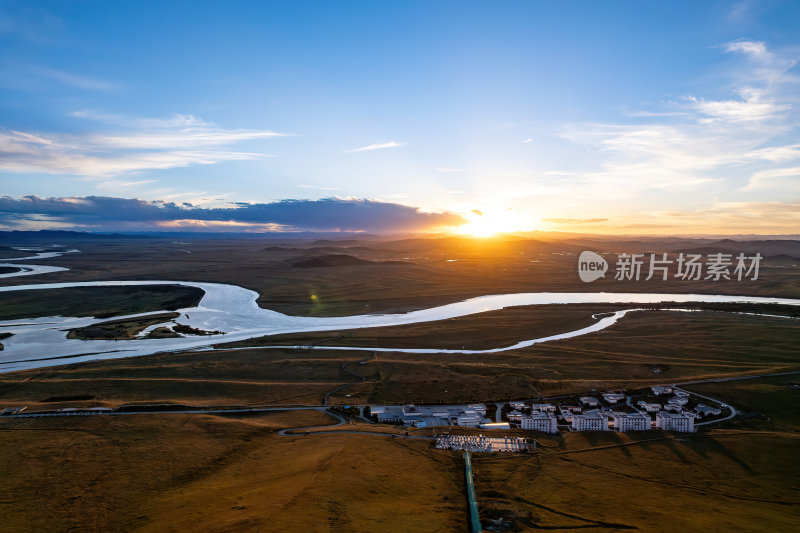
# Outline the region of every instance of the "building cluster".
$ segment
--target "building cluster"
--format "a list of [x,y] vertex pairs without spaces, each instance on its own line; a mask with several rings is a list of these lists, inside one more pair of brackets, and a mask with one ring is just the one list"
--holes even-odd
[[642,401],[637,402],[638,406],[650,413],[654,412],[665,411],[681,415],[687,414],[697,418],[703,418],[711,416],[720,416],[722,413],[722,409],[718,407],[713,407],[700,403],[691,409],[686,409],[689,402],[689,393],[683,390],[668,386],[655,386],[651,388],[654,395],[665,400],[662,402],[652,402],[650,403]]
[[488,429],[509,429],[509,423],[497,423],[486,417],[486,405],[482,403],[476,404],[450,405],[418,406],[412,404],[399,406],[370,406],[370,414],[380,423],[400,424],[411,427],[460,426],[464,427]]
[[437,449],[464,450],[472,452],[520,452],[528,450],[528,443],[526,439],[521,437],[489,437],[481,435],[441,435],[436,437],[436,442],[435,446]]
[[453,405],[421,406],[412,405],[371,407],[371,414],[378,422],[401,424],[414,427],[457,426],[486,429],[508,429],[512,427],[554,434],[559,432],[559,425],[573,431],[615,431],[620,432],[643,431],[655,428],[668,431],[685,432],[695,432],[695,419],[722,415],[722,409],[700,403],[690,409],[690,393],[672,386],[655,386],[642,399],[635,402],[624,392],[612,391],[583,396],[555,403],[511,401],[502,409],[504,422],[495,422],[486,416],[487,410],[484,403]]
[[672,431],[691,432],[695,431],[695,419],[710,416],[719,416],[723,410],[699,403],[693,410],[686,409],[689,403],[689,392],[669,386],[656,386],[651,388],[656,400],[641,400],[633,404],[625,392],[604,392],[594,396],[590,395],[580,396],[577,402],[564,401],[556,406],[549,404],[537,404],[529,406],[522,402],[510,402],[510,406],[513,410],[507,414],[507,419],[521,428],[552,433],[558,432],[558,423],[565,425],[572,431],[603,431],[614,430],[620,432],[643,431],[655,428]]

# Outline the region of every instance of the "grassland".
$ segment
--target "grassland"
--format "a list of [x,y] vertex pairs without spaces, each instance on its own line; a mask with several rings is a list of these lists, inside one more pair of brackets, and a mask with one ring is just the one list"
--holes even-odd
[[[130,240],[69,243],[82,251],[40,262],[68,267],[72,270],[37,276],[36,283],[61,281],[166,279],[231,283],[258,291],[260,306],[295,315],[331,316],[380,312],[398,312],[444,304],[486,294],[547,291],[562,292],[581,292],[592,291],[709,293],[776,296],[800,298],[800,278],[796,275],[798,259],[778,254],[763,261],[759,280],[746,282],[701,280],[688,282],[679,280],[617,281],[610,275],[591,284],[581,283],[576,272],[577,255],[584,249],[607,252],[658,252],[696,248],[702,241],[665,239],[646,241],[566,239],[559,240],[446,238],[442,239],[368,240],[358,245],[351,243],[317,243],[299,240],[276,241],[232,240],[173,242],[166,240]],[[325,268],[293,268],[292,264],[315,257],[340,253],[379,263]],[[3,284],[22,284],[32,282],[23,277],[5,279]],[[745,249],[744,245],[728,243],[730,249]],[[380,264],[385,261],[402,261],[408,264]]]
[[504,516],[515,520],[519,530],[551,529],[564,530],[590,528],[595,531],[616,531],[620,530],[661,531],[672,529],[691,531],[794,531],[800,524],[800,437],[800,391],[789,387],[792,377],[783,376],[742,381],[697,385],[694,389],[727,398],[745,412],[745,416],[727,423],[721,428],[684,436],[655,432],[634,433],[625,435],[613,433],[568,433],[556,438],[540,435],[541,453],[533,457],[476,455],[473,462],[482,517],[488,519]]
[[[363,365],[353,364],[348,368],[367,378],[329,398],[332,403],[437,402],[478,401],[576,393],[589,390],[644,386],[651,384],[800,370],[796,347],[800,336],[798,320],[711,312],[682,313],[663,311],[631,313],[611,328],[595,334],[535,345],[528,348],[490,354],[415,354],[382,351],[374,360],[371,353],[337,350],[243,349],[158,355],[61,366],[0,375],[0,404],[31,405],[51,396],[90,395],[110,406],[130,401],[171,401],[209,405],[235,403],[261,404],[283,402],[319,405],[325,393],[344,383],[357,381],[340,368],[344,363],[371,359]],[[441,322],[434,326],[403,326],[377,337],[378,344],[385,346],[383,338],[411,345],[424,341],[428,347],[445,346],[462,338],[479,339],[484,331],[501,346],[543,332],[535,329],[567,320],[566,309],[558,308],[553,315],[538,307],[527,317],[521,308],[492,313],[481,325],[465,318]],[[336,342],[365,344],[377,342],[369,330],[355,330],[354,335]],[[579,321],[599,309],[591,308],[568,319]],[[506,322],[504,312],[513,316]]]
[[0,511],[4,517],[2,529],[9,532],[48,531],[267,531],[451,531],[460,530],[466,516],[459,457],[432,449],[428,443],[343,434],[320,437],[278,437],[274,430],[286,426],[328,423],[329,417],[315,411],[230,418],[207,415],[168,415],[11,420],[0,420]]
[[[0,407],[25,404],[31,409],[165,402],[199,405],[242,404],[319,404],[326,393],[345,383],[354,383],[330,398],[334,404],[484,401],[800,370],[798,320],[711,312],[681,313],[662,311],[632,313],[604,332],[493,354],[421,354],[352,352],[345,346],[490,349],[591,324],[590,314],[617,310],[619,306],[517,308],[428,324],[285,336],[246,341],[254,348],[166,354],[70,365],[0,375]],[[0,420],[0,508],[8,531],[460,531],[466,526],[461,455],[432,449],[428,442],[346,434],[279,437],[277,428],[326,423],[325,415],[315,412],[250,416],[172,415]],[[517,530],[665,531],[788,531],[800,528],[800,433],[800,392],[788,385],[799,378],[783,377],[691,385],[692,389],[733,404],[742,415],[718,428],[687,437],[659,433],[534,435],[544,446],[537,455],[478,455],[474,462],[481,517],[511,516]],[[578,282],[574,266],[579,249],[615,251],[672,250],[692,243],[457,240],[317,244],[302,242],[221,241],[174,243],[162,239],[79,244],[82,251],[48,261],[73,269],[37,277],[36,282],[130,279],[168,279],[235,283],[260,292],[259,305],[293,314],[323,316],[418,309],[483,294],[530,291],[611,291],[716,293],[800,297],[800,285],[793,259],[768,259],[758,282]],[[109,292],[93,289],[64,296],[63,292],[12,302],[3,294],[2,309],[14,318],[48,315],[103,316],[168,309],[170,299],[188,302],[199,294]],[[325,268],[294,268],[290,265],[322,254],[348,253],[370,261],[403,261],[414,264],[370,264]],[[261,349],[258,344],[303,344],[321,339],[340,350]],[[362,384],[342,370],[346,368],[367,378]],[[7,284],[31,282],[25,278],[7,278]],[[369,427],[380,432],[395,432],[397,427]]]
[[49,316],[62,316],[107,318],[115,316],[166,310],[174,310],[197,305],[203,295],[203,291],[193,287],[165,285],[159,286],[115,287],[83,287],[56,289],[47,291],[35,290],[7,292],[1,295],[3,305],[0,309],[0,320],[8,320]]
[[[317,411],[234,416],[164,414],[103,417],[0,420],[0,504],[6,531],[187,531],[459,531],[465,528],[466,513],[461,454],[434,450],[429,442],[337,433],[278,437],[277,428],[329,423],[330,418]],[[531,434],[540,444],[536,454],[477,454],[472,458],[482,520],[504,517],[514,521],[513,531],[590,529],[601,532],[632,530],[654,532],[676,527],[689,531],[791,531],[800,523],[800,432],[800,391],[790,387],[791,376],[693,386],[697,389],[719,387],[749,415],[712,430],[693,435],[648,432],[623,435],[612,433],[568,433],[558,436]],[[394,432],[396,428],[355,424],[348,429]]]
[[108,339],[127,340],[136,338],[136,336],[149,326],[161,323],[178,317],[179,313],[159,313],[141,318],[123,319],[106,321],[89,326],[74,329],[69,331],[67,337],[87,340],[92,339]]

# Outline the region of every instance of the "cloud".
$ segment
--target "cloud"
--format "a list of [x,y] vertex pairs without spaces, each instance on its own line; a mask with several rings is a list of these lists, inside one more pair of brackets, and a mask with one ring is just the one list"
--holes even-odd
[[472,170],[468,168],[457,168],[441,167],[434,169],[439,172],[447,173],[451,173],[468,172]]
[[405,143],[399,143],[394,141],[390,141],[390,142],[374,144],[369,145],[355,149],[347,150],[346,153],[354,153],[367,151],[371,151],[383,149],[403,146]]
[[766,44],[762,41],[755,42],[753,41],[740,40],[727,43],[724,46],[726,52],[742,53],[757,59],[763,59],[769,57],[770,55],[767,51]]
[[800,227],[800,201],[734,202],[716,201],[705,207],[695,209],[673,210],[649,210],[645,212],[635,212],[613,217],[613,221],[618,224],[604,226],[604,231],[615,233],[618,229],[633,228],[656,230],[663,227],[665,231],[651,231],[647,233],[708,235],[715,234],[755,234],[790,235],[797,234]]
[[686,97],[694,108],[711,119],[735,122],[748,121],[761,121],[775,116],[791,109],[791,105],[778,103],[764,96],[766,91],[747,87],[736,91],[742,97],[736,100],[708,101],[702,98],[692,97]]
[[10,61],[2,61],[0,65],[0,87],[8,89],[26,91],[40,91],[51,90],[54,84],[90,91],[109,91],[118,88],[118,84],[98,77],[62,70],[50,67],[28,64],[21,64]]
[[321,190],[333,191],[340,190],[340,188],[338,187],[328,187],[312,185],[305,184],[301,184],[297,186],[300,188],[306,189]]
[[607,221],[607,218],[587,218],[583,219],[573,218],[544,218],[542,221],[555,224],[594,224]]
[[215,228],[221,231],[227,230],[274,231],[276,227],[286,231],[362,231],[385,233],[425,231],[447,226],[457,226],[467,221],[459,215],[448,213],[429,213],[406,205],[363,199],[332,198],[317,200],[288,199],[270,203],[239,203],[219,208],[198,207],[192,204],[97,196],[49,198],[27,196],[17,199],[6,197],[0,198],[0,224],[16,227],[43,217],[60,225],[109,230],[152,230],[191,227]]
[[[122,119],[104,115],[102,120],[113,121],[113,125],[124,132],[98,132],[79,134],[50,134],[0,129],[0,170],[20,173],[35,172],[101,177],[143,170],[175,168],[199,164],[207,165],[229,160],[249,160],[267,156],[267,154],[227,150],[227,146],[243,142],[286,135],[272,131],[222,128],[191,115],[175,115],[166,119]],[[98,120],[97,115],[79,112],[73,116]]]
[[764,42],[736,41],[725,45],[725,51],[744,55],[751,60],[737,65],[730,77],[735,81],[728,98],[709,98],[694,94],[669,102],[665,111],[639,114],[647,122],[571,124],[562,130],[561,136],[595,155],[596,166],[575,174],[572,183],[593,198],[616,199],[650,195],[653,189],[671,192],[686,191],[739,191],[743,182],[759,183],[769,178],[770,163],[788,163],[798,159],[800,151],[796,135],[796,124],[800,121],[798,83],[791,71],[797,63],[797,50],[770,50]]
[[795,167],[771,169],[757,172],[755,172],[746,186],[741,189],[744,191],[749,191],[767,189],[776,189],[783,193],[792,192],[800,195],[800,166]]
[[115,84],[109,81],[98,78],[46,67],[30,67],[30,73],[41,78],[77,88],[96,91],[106,91],[114,88]]

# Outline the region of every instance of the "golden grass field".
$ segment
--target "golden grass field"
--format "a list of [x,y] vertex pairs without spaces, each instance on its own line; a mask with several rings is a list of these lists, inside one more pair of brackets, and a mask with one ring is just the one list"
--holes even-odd
[[[464,531],[466,522],[462,454],[434,450],[429,442],[363,435],[334,433],[280,437],[274,432],[281,427],[330,423],[326,414],[308,411],[237,416],[168,414],[12,420],[0,420],[0,444],[4,452],[0,482],[0,507],[5,518],[4,531],[388,531]],[[664,531],[676,527],[691,531],[790,531],[800,522],[800,431],[800,409],[797,402],[785,405],[791,376],[728,383],[723,387],[751,414],[720,428],[692,435],[677,435],[655,431],[624,435],[613,433],[567,433],[557,437],[529,433],[542,444],[535,455],[478,454],[472,457],[481,518],[514,518],[516,530]],[[396,432],[398,428],[357,424],[345,429]]]
[[11,420],[0,420],[0,440],[4,459],[0,464],[0,508],[4,517],[2,531],[362,531],[456,531],[462,526],[466,506],[462,491],[461,465],[458,457],[431,449],[429,443],[352,435],[278,437],[274,430],[286,426],[330,423],[330,418],[318,412],[264,414],[239,418],[205,415],[163,415]]
[[[330,398],[331,403],[443,402],[503,400],[581,392],[586,390],[644,386],[652,384],[800,370],[796,349],[800,331],[798,320],[711,312],[678,313],[661,310],[630,314],[609,329],[591,335],[550,342],[523,349],[489,354],[413,354],[383,351],[365,365],[351,364],[348,369],[367,377],[366,383],[357,383]],[[91,400],[44,406],[104,405],[116,406],[129,401],[168,401],[201,405],[285,403],[319,405],[325,393],[341,384],[355,381],[341,370],[341,364],[372,358],[372,352],[350,352],[342,350],[253,349],[158,355],[51,367],[0,375],[0,401],[4,405],[37,405],[49,397],[92,396]],[[369,345],[396,342],[400,345],[452,347],[453,342],[466,342],[469,331],[476,339],[472,345],[489,345],[481,338],[484,330],[495,347],[545,333],[543,327],[576,327],[599,307],[578,310],[518,308],[431,324],[385,328],[376,336],[369,328],[335,342]],[[660,374],[652,374],[653,364],[667,368]],[[256,344],[272,342],[268,338],[252,341]]]
[[[707,311],[688,313],[653,311],[634,313],[600,333],[494,354],[426,354],[354,352],[344,346],[389,347],[492,348],[589,325],[592,313],[612,311],[621,306],[588,306],[516,308],[427,324],[269,337],[239,343],[253,348],[153,355],[0,374],[0,407],[27,405],[30,410],[162,402],[197,405],[274,404],[319,405],[325,393],[345,383],[355,382],[329,399],[332,404],[506,400],[713,378],[800,371],[798,320]],[[350,434],[277,436],[278,428],[330,423],[331,418],[317,411],[237,416],[167,414],[0,420],[0,511],[3,531],[464,531],[467,519],[461,454],[434,450],[428,441]],[[800,391],[790,385],[798,375],[693,385],[692,389],[733,404],[741,416],[714,429],[686,437],[660,433],[532,435],[545,445],[534,455],[476,455],[473,460],[481,518],[513,517],[516,531],[588,529],[592,531],[791,531],[800,527]],[[335,268],[291,268],[291,262],[314,255],[307,244],[281,243],[283,250],[257,241],[190,242],[191,255],[164,241],[109,242],[77,245],[85,251],[50,260],[73,270],[31,278],[8,278],[8,284],[110,279],[164,279],[229,282],[258,290],[262,306],[293,314],[328,315],[409,310],[491,293],[531,291],[623,291],[732,293],[800,297],[800,279],[784,258],[764,270],[763,279],[749,284],[577,282],[574,264],[576,250],[672,249],[680,243],[489,241],[414,241],[347,245],[350,253],[373,261],[402,260],[412,265],[366,265]],[[55,299],[31,291],[3,300],[3,316],[102,315],[154,311],[189,302],[196,294],[167,291],[99,291]],[[340,350],[262,349],[265,344],[300,344],[321,339]],[[347,429],[396,433],[398,427],[355,424]],[[361,384],[341,370],[346,367],[367,379]]]

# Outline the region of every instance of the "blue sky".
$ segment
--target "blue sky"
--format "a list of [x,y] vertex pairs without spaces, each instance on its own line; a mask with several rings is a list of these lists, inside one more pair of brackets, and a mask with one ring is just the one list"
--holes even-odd
[[[190,203],[198,209],[227,208],[232,202],[267,203],[293,199],[384,202],[461,215],[475,224],[499,228],[640,233],[797,233],[800,228],[800,70],[800,5],[796,2],[135,2],[2,2],[0,8],[0,192],[15,202],[0,223],[8,227],[99,226],[38,209],[53,205],[19,200],[24,197],[81,199],[97,197]],[[199,211],[185,219],[210,221]],[[368,223],[338,229],[375,229]],[[142,226],[165,224],[159,216]],[[249,218],[241,227],[259,229]],[[198,227],[189,222],[169,226]]]

